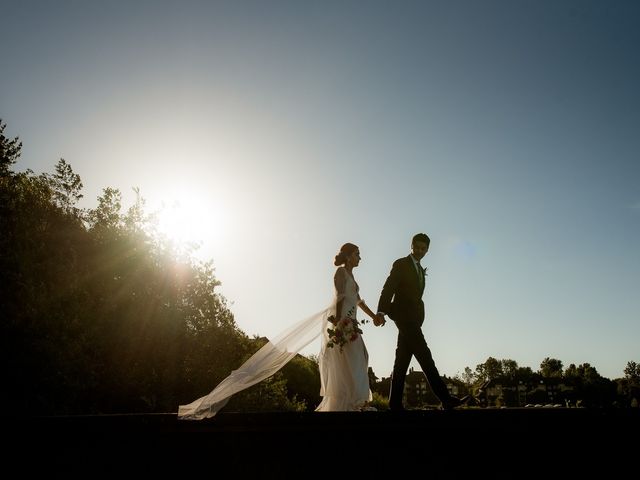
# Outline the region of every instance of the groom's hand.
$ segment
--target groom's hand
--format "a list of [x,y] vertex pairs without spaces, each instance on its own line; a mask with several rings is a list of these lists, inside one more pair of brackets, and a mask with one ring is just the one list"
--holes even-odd
[[386,321],[383,314],[379,313],[375,316],[375,317],[373,322],[375,326],[383,326],[386,322]]

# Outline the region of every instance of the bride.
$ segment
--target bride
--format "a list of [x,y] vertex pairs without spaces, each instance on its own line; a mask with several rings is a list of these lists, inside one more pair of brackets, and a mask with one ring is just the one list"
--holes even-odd
[[[356,311],[359,306],[378,325],[377,317],[359,296],[359,287],[353,275],[353,268],[358,266],[361,259],[358,247],[351,243],[346,243],[341,248],[334,261],[334,265],[339,266],[334,275],[335,297],[334,329],[324,329],[319,361],[322,401],[315,411],[350,411],[362,409],[372,397],[369,386],[368,367],[368,353],[357,327]],[[337,348],[334,344],[336,325],[356,325],[356,330],[351,340]]]
[[[290,327],[260,349],[241,366],[235,370],[208,394],[187,405],[179,406],[178,419],[197,420],[212,417],[226,405],[232,395],[253,385],[273,375],[305,347],[322,334],[322,343],[319,359],[322,401],[315,411],[352,411],[366,408],[366,402],[371,400],[368,372],[368,356],[355,315],[358,306],[373,320],[375,326],[384,324],[369,308],[359,296],[359,288],[353,276],[353,268],[359,264],[361,258],[358,246],[346,242],[335,257],[334,264],[338,267],[334,276],[335,296],[330,306]],[[339,332],[345,326],[351,329],[349,338],[341,337]]]

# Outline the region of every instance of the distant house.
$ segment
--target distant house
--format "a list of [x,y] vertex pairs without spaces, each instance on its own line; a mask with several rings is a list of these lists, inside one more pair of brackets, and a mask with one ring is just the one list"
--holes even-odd
[[526,383],[513,381],[497,380],[493,380],[485,382],[477,395],[478,402],[484,406],[496,406],[523,407],[530,404],[560,404],[564,405],[565,401],[573,390],[572,386],[564,384],[561,378],[545,378],[539,380]]
[[[421,408],[438,407],[441,402],[434,394],[423,372],[410,368],[405,379],[405,383],[403,395],[403,403],[408,408]],[[373,389],[384,396],[388,396],[391,382],[391,377],[383,377]],[[460,395],[458,385],[447,381],[445,376],[445,382],[450,392],[454,395]]]
[[432,391],[423,372],[410,368],[405,379],[404,398],[404,403],[407,408],[416,408],[431,405],[438,405],[439,401]]
[[[459,379],[443,378],[451,394],[462,398],[470,394],[465,403],[469,407],[524,407],[532,405],[545,406],[609,406],[613,404],[627,406],[637,406],[640,398],[636,391],[630,392],[626,385],[616,384],[607,379],[602,379],[598,382],[583,385],[571,378],[567,379],[560,377],[544,377],[536,373],[523,380],[517,380],[504,377],[486,381],[480,385],[474,385],[471,389]],[[433,393],[423,373],[411,368],[406,376],[403,401],[407,408],[426,408],[440,406],[440,401]],[[372,385],[372,389],[386,398],[389,393],[391,378],[387,377]]]

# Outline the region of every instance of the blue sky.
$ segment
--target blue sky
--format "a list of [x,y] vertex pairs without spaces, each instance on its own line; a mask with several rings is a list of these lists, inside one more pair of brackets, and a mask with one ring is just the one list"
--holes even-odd
[[[18,170],[51,171],[59,158],[65,158],[84,179],[84,206],[92,207],[104,187],[120,188],[129,204],[137,186],[152,208],[165,208],[167,232],[180,238],[202,240],[199,256],[212,259],[238,324],[246,333],[271,336],[329,304],[332,293],[333,257],[343,242],[359,244],[363,260],[355,272],[363,297],[374,310],[392,260],[408,254],[412,234],[426,231],[433,241],[423,263],[430,269],[426,293],[427,317],[423,330],[442,374],[454,375],[491,357],[510,358],[535,370],[547,355],[568,363],[592,363],[603,376],[620,377],[628,360],[640,361],[640,88],[640,5],[635,2],[547,1],[305,2],[161,2],[1,1],[0,32],[5,67],[0,78],[0,112],[10,136],[19,135],[24,145]],[[391,374],[397,329],[389,322],[384,328],[364,327],[371,365],[379,377]]]

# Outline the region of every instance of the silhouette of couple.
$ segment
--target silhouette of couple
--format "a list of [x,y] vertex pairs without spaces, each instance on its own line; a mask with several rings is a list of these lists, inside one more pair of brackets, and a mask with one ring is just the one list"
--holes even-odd
[[419,263],[429,249],[430,239],[426,234],[420,233],[413,236],[410,254],[395,261],[381,291],[377,312],[373,312],[360,297],[358,285],[352,271],[361,261],[359,247],[351,243],[344,244],[334,259],[337,269],[334,276],[335,296],[328,308],[292,326],[273,340],[268,342],[238,369],[234,371],[209,394],[179,408],[178,417],[182,419],[201,419],[213,416],[224,406],[232,395],[274,374],[301,350],[321,334],[323,339],[319,359],[322,401],[315,411],[354,411],[371,409],[368,404],[372,397],[369,385],[368,368],[368,355],[356,317],[358,307],[368,315],[376,326],[385,326],[387,316],[392,319],[398,328],[398,334],[389,401],[390,411],[404,411],[402,400],[406,374],[412,357],[417,359],[434,393],[441,401],[443,409],[452,409],[463,402],[449,393],[437,369],[421,329],[426,314],[422,298],[425,286],[425,270]]

